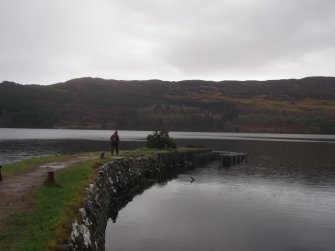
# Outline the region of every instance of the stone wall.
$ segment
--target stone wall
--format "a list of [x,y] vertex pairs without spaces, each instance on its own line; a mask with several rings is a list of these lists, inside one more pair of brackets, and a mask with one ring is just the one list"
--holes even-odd
[[68,243],[62,246],[62,250],[105,250],[105,229],[109,218],[116,219],[118,211],[128,203],[137,193],[141,192],[155,182],[166,179],[171,175],[179,173],[188,168],[194,167],[197,162],[203,163],[214,160],[218,157],[209,150],[196,150],[198,151],[176,152],[138,158],[120,159],[114,160],[98,168],[94,182],[87,187],[87,193],[84,203],[84,207],[79,210],[81,217],[72,224],[72,231]]

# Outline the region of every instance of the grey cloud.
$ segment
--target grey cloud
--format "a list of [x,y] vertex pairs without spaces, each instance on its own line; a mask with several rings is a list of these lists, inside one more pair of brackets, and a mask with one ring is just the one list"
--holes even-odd
[[300,77],[310,75],[332,75],[335,70],[333,58],[335,58],[335,2],[328,0],[226,0],[172,0],[168,1],[146,0],[101,0],[97,1],[83,0],[64,0],[52,1],[36,0],[26,1],[14,0],[8,1],[0,0],[0,78],[25,83],[52,83],[83,76],[97,76],[107,78],[130,79],[139,79],[158,78],[172,80],[191,78],[198,78],[219,80],[227,78],[234,79]]
[[[295,11],[291,10],[292,5],[281,6],[281,10],[278,13],[275,1],[271,1],[273,5],[268,4],[267,8],[263,7],[268,1],[263,1],[261,8],[251,11],[245,7],[236,12],[222,12],[222,21],[218,24],[214,24],[209,21],[208,26],[202,25],[199,27],[187,27],[186,31],[183,35],[179,35],[167,41],[164,48],[163,46],[160,51],[167,60],[190,72],[208,68],[214,71],[224,68],[236,68],[241,67],[241,71],[246,67],[252,68],[265,65],[286,58],[289,60],[293,60],[311,52],[333,46],[334,42],[334,25],[331,15],[334,12],[329,10],[322,12],[325,8],[324,6],[317,6],[322,10],[316,18],[317,9],[313,6],[306,9],[299,5],[295,6]],[[334,10],[332,3],[327,6]],[[283,0],[280,5],[284,5]]]

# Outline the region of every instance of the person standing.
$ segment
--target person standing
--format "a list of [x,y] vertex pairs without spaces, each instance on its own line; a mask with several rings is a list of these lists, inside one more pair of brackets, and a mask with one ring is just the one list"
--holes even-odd
[[111,141],[111,152],[112,156],[114,153],[114,149],[115,149],[117,156],[119,152],[119,140],[120,142],[119,138],[118,131],[116,130],[113,135],[112,135],[110,139]]

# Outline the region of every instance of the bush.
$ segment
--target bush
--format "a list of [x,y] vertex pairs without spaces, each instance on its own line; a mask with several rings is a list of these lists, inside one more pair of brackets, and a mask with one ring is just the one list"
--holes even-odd
[[156,131],[151,134],[150,133],[147,137],[147,147],[152,148],[156,148],[160,149],[167,148],[176,148],[176,144],[174,140],[169,136],[169,132],[165,130],[161,130],[163,131]]

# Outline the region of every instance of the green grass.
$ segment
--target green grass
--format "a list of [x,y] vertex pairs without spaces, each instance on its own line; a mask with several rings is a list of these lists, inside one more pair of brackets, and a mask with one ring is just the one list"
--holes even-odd
[[[4,177],[9,176],[16,174],[21,171],[38,166],[39,165],[46,164],[50,162],[65,161],[71,159],[75,157],[84,156],[89,156],[93,157],[95,156],[99,156],[99,152],[91,152],[89,153],[74,154],[55,156],[41,157],[33,158],[9,164],[3,165],[1,172]],[[150,155],[161,152],[167,152],[167,150],[160,150],[149,148],[144,148],[136,150],[128,151],[120,151],[120,155],[114,155],[114,157],[138,157],[143,156]],[[106,159],[112,159],[108,152],[107,153]]]
[[13,163],[4,165],[3,166],[1,171],[3,176],[8,176],[13,175],[23,170],[35,167],[36,166],[50,162],[57,161],[64,161],[72,158],[76,155],[62,155],[60,156],[56,156],[42,157],[34,158]]
[[155,148],[143,148],[141,149],[134,150],[128,151],[120,151],[120,155],[119,153],[118,157],[123,157],[128,158],[133,157],[133,158],[137,157],[153,155],[158,153],[162,153],[171,151],[170,149],[164,150],[165,149],[160,150]]
[[[24,213],[10,218],[7,223],[5,229],[0,229],[0,250],[12,251],[25,250],[23,251],[53,250],[57,250],[57,244],[68,238],[71,230],[71,224],[78,216],[78,209],[82,206],[85,189],[95,175],[96,167],[111,160],[113,157],[108,154],[105,158],[89,160],[55,173],[56,185],[48,185],[44,184],[36,188],[31,195],[34,205]],[[5,166],[6,175],[13,175],[23,169],[55,161],[69,160],[77,155],[66,155],[62,156],[41,158],[36,158],[12,164]],[[144,148],[132,151],[121,151],[118,157],[124,157],[126,158],[152,155],[161,152],[166,152],[169,150],[161,150]],[[90,157],[99,156],[99,153],[86,153],[81,155]]]
[[70,168],[65,169],[55,174],[56,180],[56,185],[41,185],[32,194],[34,205],[36,206],[21,215],[10,218],[5,231],[1,231],[0,236],[0,250],[23,250],[28,251],[47,250],[48,243],[54,243],[56,238],[56,229],[59,224],[74,207],[79,208],[84,189],[88,184],[90,179],[94,176],[95,172],[93,167],[102,160],[90,160]]

